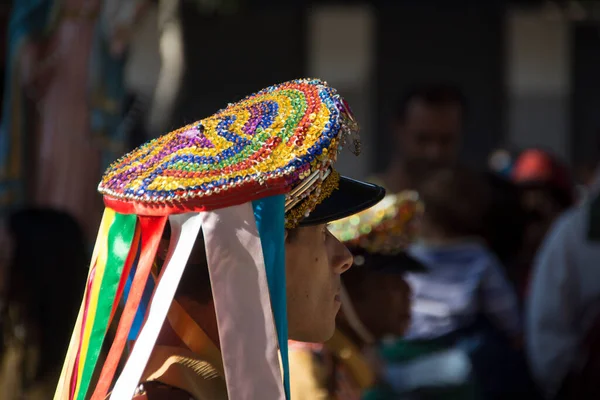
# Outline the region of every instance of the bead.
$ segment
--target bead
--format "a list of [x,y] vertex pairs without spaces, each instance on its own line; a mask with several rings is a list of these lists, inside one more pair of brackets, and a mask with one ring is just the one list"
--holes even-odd
[[391,254],[396,254],[401,251],[415,238],[416,230],[416,223],[422,214],[424,208],[416,192],[410,191],[398,194],[388,195],[379,203],[371,208],[353,216],[332,223],[329,227],[332,234],[350,246],[358,246],[372,253]]

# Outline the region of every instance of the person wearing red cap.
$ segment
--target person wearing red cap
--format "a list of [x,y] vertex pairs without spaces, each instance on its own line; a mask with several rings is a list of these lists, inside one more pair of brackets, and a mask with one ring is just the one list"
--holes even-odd
[[539,149],[527,149],[515,161],[511,174],[511,179],[520,189],[522,206],[527,215],[527,220],[523,235],[523,240],[517,261],[522,272],[519,287],[526,294],[528,285],[530,268],[534,258],[546,234],[557,217],[575,203],[575,186],[567,167],[563,162],[549,152]]
[[525,191],[524,203],[532,208],[539,208],[541,212],[554,213],[559,212],[567,208],[573,204],[575,199],[575,188],[567,167],[557,158],[548,152],[538,149],[530,149],[523,152],[517,159],[515,163],[511,174],[513,181],[523,187]]

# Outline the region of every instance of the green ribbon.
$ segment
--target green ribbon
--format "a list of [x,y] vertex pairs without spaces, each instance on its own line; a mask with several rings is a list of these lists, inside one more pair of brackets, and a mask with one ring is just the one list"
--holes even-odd
[[109,229],[106,267],[100,289],[97,309],[90,338],[88,351],[84,366],[80,387],[77,400],[85,400],[90,383],[108,328],[109,320],[113,306],[117,289],[120,281],[124,266],[130,251],[134,237],[137,218],[135,214],[129,215],[115,213],[115,217]]

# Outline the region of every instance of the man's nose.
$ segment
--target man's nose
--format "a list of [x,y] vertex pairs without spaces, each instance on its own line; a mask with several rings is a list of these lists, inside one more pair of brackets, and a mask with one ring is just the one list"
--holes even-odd
[[334,272],[341,274],[348,270],[353,264],[353,256],[346,246],[340,242],[336,238],[336,249],[334,258],[333,263]]

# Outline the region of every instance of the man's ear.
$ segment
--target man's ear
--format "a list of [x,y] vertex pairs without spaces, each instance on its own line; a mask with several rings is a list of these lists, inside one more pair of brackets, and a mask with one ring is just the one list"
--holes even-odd
[[288,236],[288,232],[290,232],[286,229],[284,233],[284,240],[287,240]]

